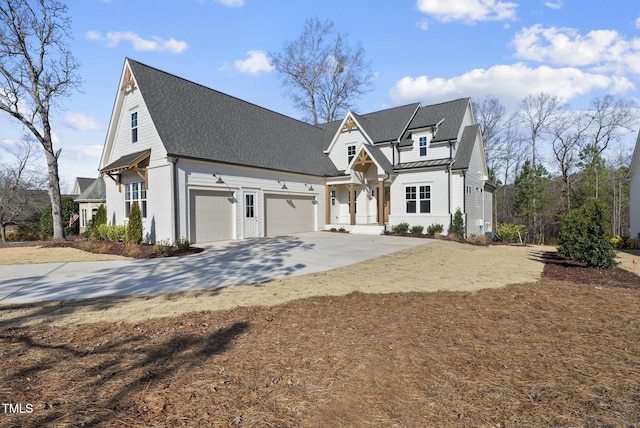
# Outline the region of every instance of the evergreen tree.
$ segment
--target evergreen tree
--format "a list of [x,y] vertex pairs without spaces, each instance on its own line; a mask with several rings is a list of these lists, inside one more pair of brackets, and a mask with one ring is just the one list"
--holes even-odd
[[138,244],[142,243],[143,237],[143,232],[142,217],[140,209],[137,202],[133,202],[129,214],[129,219],[127,225],[126,242]]
[[453,219],[450,232],[456,236],[458,240],[463,240],[465,237],[465,229],[463,216],[460,208],[458,208],[455,213]]

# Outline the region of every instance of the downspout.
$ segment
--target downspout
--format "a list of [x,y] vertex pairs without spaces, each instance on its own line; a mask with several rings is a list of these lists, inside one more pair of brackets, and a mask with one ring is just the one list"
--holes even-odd
[[448,202],[448,212],[450,219],[450,229],[451,227],[453,218],[452,216],[451,199],[452,201],[451,194],[451,179],[452,167],[455,161],[453,159],[452,148],[452,144],[450,141],[449,145],[450,157],[449,156],[450,162],[447,167],[448,181],[448,190],[447,194]]
[[464,191],[463,196],[463,207],[462,207],[464,215],[464,220],[465,238],[468,234],[468,229],[466,207],[466,195],[467,197],[466,188],[467,188],[466,183],[466,175],[467,171],[466,170],[462,170],[463,178],[463,187]]
[[177,164],[180,158],[176,157],[172,157],[170,161],[172,164],[172,182],[173,180],[171,191],[172,205],[173,213],[172,211],[173,222],[172,226],[173,230],[172,234],[174,238],[174,242],[178,241],[179,238],[178,233],[179,226],[178,221],[178,198],[176,197],[178,193],[177,186]]

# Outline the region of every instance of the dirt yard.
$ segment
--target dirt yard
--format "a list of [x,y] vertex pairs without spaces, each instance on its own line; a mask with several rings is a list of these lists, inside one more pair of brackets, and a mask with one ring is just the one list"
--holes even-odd
[[634,274],[633,255],[621,253],[622,267],[607,271],[587,269],[558,257],[546,247],[478,247],[448,242],[439,242],[328,272],[215,291],[0,307],[0,395],[5,403],[22,404],[22,414],[0,414],[0,426],[351,426],[485,426],[489,427],[532,426],[640,427],[640,277]]

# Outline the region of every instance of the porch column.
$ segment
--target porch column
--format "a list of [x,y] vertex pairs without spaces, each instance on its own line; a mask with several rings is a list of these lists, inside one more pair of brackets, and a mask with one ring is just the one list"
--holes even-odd
[[356,222],[356,217],[355,208],[356,204],[355,195],[355,186],[354,182],[349,184],[350,204],[350,224],[355,226]]
[[384,226],[384,182],[380,180],[378,182],[378,189],[377,193],[378,197],[377,215],[378,223],[380,226]]
[[332,186],[328,185],[325,185],[325,192],[326,190],[325,199],[325,224],[331,224],[331,194]]

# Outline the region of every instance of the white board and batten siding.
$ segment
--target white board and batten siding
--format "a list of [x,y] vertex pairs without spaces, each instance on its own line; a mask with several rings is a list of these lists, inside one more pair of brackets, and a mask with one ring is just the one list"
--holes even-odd
[[[391,213],[389,217],[389,222],[391,226],[405,222],[412,226],[420,225],[424,227],[424,232],[430,226],[434,224],[442,224],[447,231],[450,222],[450,218],[448,210],[448,175],[445,169],[399,174],[391,186]],[[430,186],[431,206],[431,213],[419,213],[419,198],[417,201],[417,206],[416,213],[406,213],[406,186],[415,186],[419,194],[419,187],[424,185]]]
[[[320,177],[310,176],[252,168],[181,159],[177,165],[179,211],[178,220],[179,231],[196,242],[250,238],[319,230],[324,227],[324,214],[325,192],[324,179]],[[216,218],[201,211],[207,202],[211,209],[223,209]],[[227,201],[221,205],[213,202],[214,195],[226,197],[216,200],[220,202]],[[218,175],[225,183],[218,183],[214,173]],[[200,235],[203,230],[207,230],[206,235]],[[210,201],[204,202],[208,195]]]

